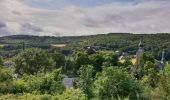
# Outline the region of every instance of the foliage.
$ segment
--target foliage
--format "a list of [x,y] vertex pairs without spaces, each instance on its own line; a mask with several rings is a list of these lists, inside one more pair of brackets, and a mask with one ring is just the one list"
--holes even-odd
[[91,63],[91,66],[92,64],[96,72],[103,70],[102,69],[102,65],[104,61],[103,55],[101,53],[98,53],[94,54],[90,56],[89,55],[89,59]]
[[[167,94],[169,94],[170,94],[170,76],[169,78],[170,74],[170,65],[168,64],[165,68],[160,74],[160,78],[159,83],[160,85]],[[169,96],[170,96],[170,95],[169,95]]]
[[83,90],[86,95],[87,93],[88,98],[91,98],[93,96],[92,89],[92,85],[94,81],[93,74],[94,74],[94,70],[93,66],[88,65],[86,66],[82,66],[79,71],[79,78],[77,82],[77,87]]
[[117,66],[118,64],[118,55],[117,55],[113,52],[104,52],[103,54],[104,62],[108,62],[109,63],[113,66]]
[[64,66],[65,62],[65,56],[63,54],[56,52],[52,55],[52,57],[55,63],[55,67],[57,68],[61,68],[59,67]]
[[12,81],[12,77],[11,73],[8,69],[2,68],[0,68],[0,82],[7,82]]
[[144,83],[148,83],[149,84],[153,87],[155,87],[159,84],[157,84],[159,80],[158,78],[159,78],[158,74],[159,68],[159,66],[150,61],[147,61],[143,67],[142,68],[142,74],[144,75],[143,80]]
[[137,96],[137,92],[138,94],[140,93],[140,89],[139,85],[135,79],[129,74],[128,73],[123,71],[123,70],[111,67],[107,67],[109,68],[105,68],[99,76],[98,74],[97,80],[95,82],[94,89],[96,96],[100,98],[101,99],[109,99],[113,97],[114,98],[118,98],[119,95],[122,98],[124,98],[128,96],[131,98],[135,99],[139,98]]
[[38,95],[26,93],[22,94],[14,94],[16,95],[12,94],[8,94],[0,96],[0,99],[3,100],[55,100],[51,98],[53,97],[53,96],[46,94],[42,95]]
[[28,49],[22,52],[16,56],[14,60],[15,64],[15,72],[21,74],[25,74],[23,73],[30,74],[37,74],[39,72],[43,72],[47,73],[46,72],[53,69],[54,65],[53,61],[44,50],[36,48],[30,48],[32,49]]
[[[24,100],[26,99],[31,100],[77,100],[88,100],[86,99],[99,100],[107,99],[110,100],[121,100],[125,99],[136,100],[170,100],[170,65],[166,65],[164,70],[159,70],[159,65],[154,61],[161,59],[161,53],[164,48],[166,52],[165,56],[166,60],[170,59],[170,34],[117,34],[98,35],[92,36],[64,37],[50,37],[28,36],[20,35],[12,36],[0,37],[0,45],[4,45],[0,47],[0,56],[3,56],[0,59],[0,99],[5,100],[13,100],[17,99]],[[133,65],[131,61],[135,59],[133,55],[135,55],[138,48],[139,38],[142,36],[144,40],[145,50],[142,61],[141,66],[141,77],[137,81],[131,74],[131,67],[134,67],[134,62]],[[63,84],[63,75],[70,77],[77,77],[76,89],[70,88],[65,88]],[[5,61],[14,57],[15,67],[15,72],[13,72],[13,68],[3,68],[3,60]],[[84,52],[84,48],[89,46],[93,46],[97,51],[95,54],[89,55]],[[124,59],[123,63],[119,61],[118,57],[120,56],[122,52],[126,52],[128,55]],[[57,45],[59,44],[63,44],[66,46],[61,48],[52,47],[51,45]],[[13,80],[13,78],[13,73],[18,73],[21,75]],[[22,50],[23,45],[24,40],[26,50]],[[70,56],[70,59],[66,60],[64,55]],[[65,69],[55,69],[58,68],[63,67],[64,65]],[[119,51],[119,53],[114,54],[114,51]],[[71,53],[73,50],[73,55],[70,55]]]
[[10,83],[11,83],[13,79],[12,78],[11,72],[8,70],[4,68],[0,68],[0,93],[8,93]]
[[75,53],[73,57],[75,62],[75,66],[76,65],[74,69],[75,69],[75,72],[77,72],[82,65],[86,65],[90,64],[90,59],[89,59],[87,54],[86,53],[78,52],[76,53]]
[[59,95],[56,96],[54,100],[87,100],[87,98],[86,94],[84,94],[82,90],[78,89],[69,88],[67,89],[66,90],[63,94]]
[[42,81],[40,85],[40,89],[39,89],[42,94],[46,93],[50,94],[54,94],[61,93],[63,92],[65,88],[63,84],[62,83],[63,78],[62,78],[61,74],[61,70],[54,70],[52,73],[43,78],[42,77]]
[[3,60],[1,56],[0,59],[0,68],[3,67]]
[[44,94],[43,95],[37,94],[24,93],[22,94],[14,94],[16,95],[12,94],[0,95],[0,99],[3,100],[87,100],[86,94],[84,94],[80,89],[76,89],[70,88],[68,89],[61,94],[54,95]]
[[25,81],[21,79],[17,80],[12,81],[12,84],[10,86],[9,92],[14,94],[18,93],[22,93],[27,92],[27,85]]
[[3,89],[1,90],[0,91],[0,93],[11,93],[15,94],[22,93],[29,93],[46,94],[53,94],[62,93],[65,89],[64,85],[62,83],[63,77],[61,75],[61,70],[57,69],[55,70],[51,73],[45,75],[45,78],[44,75],[37,76],[29,75],[31,76],[26,76],[22,78],[8,82],[10,83],[8,84],[9,83],[3,84],[1,81],[0,85],[0,89]]

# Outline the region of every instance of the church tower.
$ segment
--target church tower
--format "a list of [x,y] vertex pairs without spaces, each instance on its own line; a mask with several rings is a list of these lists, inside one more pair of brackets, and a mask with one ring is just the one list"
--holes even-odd
[[165,66],[166,63],[165,58],[165,50],[163,50],[162,53],[162,57],[160,63],[160,70],[163,70]]
[[139,45],[139,48],[136,54],[136,61],[135,65],[134,72],[136,75],[139,75],[141,68],[141,62],[144,52],[144,45],[143,40],[141,37],[138,47]]

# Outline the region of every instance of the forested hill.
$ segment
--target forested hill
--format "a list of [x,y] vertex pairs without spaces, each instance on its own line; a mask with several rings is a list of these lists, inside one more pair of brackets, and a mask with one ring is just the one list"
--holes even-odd
[[10,35],[12,36],[8,36],[0,37],[0,43],[3,44],[11,44],[20,43],[24,41],[24,42],[29,43],[42,43],[46,44],[59,43],[67,43],[76,39],[78,37],[70,37],[72,36],[68,37],[61,37],[47,36],[38,36],[24,35]]
[[87,36],[66,36],[62,37],[46,36],[40,36],[22,35],[15,35],[0,37],[0,43],[3,44],[12,44],[24,42],[29,43],[42,43],[47,44],[60,43],[64,43],[81,42],[87,42],[88,45],[92,45],[99,44],[107,42],[121,42],[125,41],[130,42],[135,44],[136,39],[137,40],[139,40],[140,37],[143,37],[144,40],[151,41],[156,42],[155,39],[160,40],[162,41],[158,41],[163,43],[166,42],[170,38],[170,34],[166,33],[168,34],[163,33],[165,34],[140,34],[122,33],[110,33],[106,34],[91,35]]
[[66,44],[66,48],[65,46],[64,49],[77,50],[81,51],[85,49],[88,46],[93,46],[95,49],[100,50],[114,50],[114,51],[118,50],[122,52],[126,52],[130,54],[135,54],[137,49],[138,49],[138,44],[141,37],[143,38],[144,42],[145,51],[150,53],[155,57],[159,59],[162,51],[162,49],[166,49],[167,53],[167,56],[170,57],[170,34],[140,34],[120,33],[108,33],[110,34],[105,34],[86,36],[78,36],[64,37],[60,37],[40,36],[36,36],[20,35],[16,35],[10,36],[0,37],[1,53],[2,55],[2,52],[7,52],[12,50],[12,52],[16,52],[17,50],[22,49],[22,43],[24,42],[26,46],[26,48],[33,47],[39,47],[45,49],[50,49],[52,44]]

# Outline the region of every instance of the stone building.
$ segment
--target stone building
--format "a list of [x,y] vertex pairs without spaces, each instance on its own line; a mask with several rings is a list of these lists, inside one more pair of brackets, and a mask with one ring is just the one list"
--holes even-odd
[[162,53],[162,57],[160,61],[155,59],[155,64],[156,62],[159,66],[159,69],[162,70],[163,70],[167,63],[165,57],[165,50],[163,50]]
[[136,54],[136,59],[135,66],[133,70],[134,73],[139,74],[142,66],[141,67],[141,62],[144,52],[144,47],[143,40],[141,37],[138,47],[139,45],[139,48]]

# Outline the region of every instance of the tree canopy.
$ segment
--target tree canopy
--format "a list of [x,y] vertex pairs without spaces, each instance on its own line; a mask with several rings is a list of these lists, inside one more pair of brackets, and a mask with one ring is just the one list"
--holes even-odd
[[14,60],[15,64],[15,72],[19,74],[37,74],[39,72],[46,72],[53,69],[54,67],[54,62],[44,50],[36,48],[30,48],[32,49],[28,49],[22,52],[16,56]]

